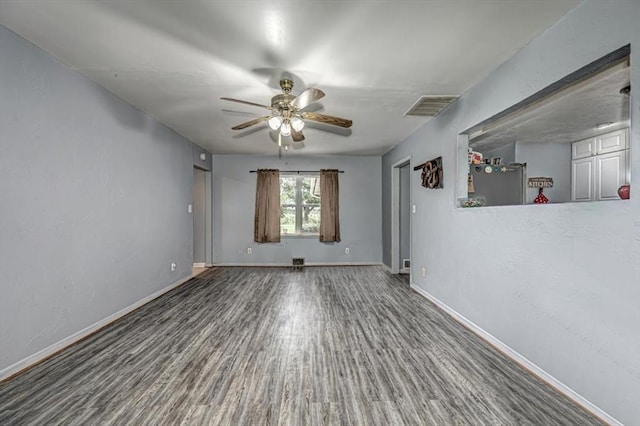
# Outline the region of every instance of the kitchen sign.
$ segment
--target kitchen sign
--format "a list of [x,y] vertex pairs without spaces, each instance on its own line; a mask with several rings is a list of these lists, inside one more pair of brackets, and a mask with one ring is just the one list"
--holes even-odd
[[552,188],[553,186],[553,178],[549,177],[532,177],[528,178],[528,187],[531,188]]

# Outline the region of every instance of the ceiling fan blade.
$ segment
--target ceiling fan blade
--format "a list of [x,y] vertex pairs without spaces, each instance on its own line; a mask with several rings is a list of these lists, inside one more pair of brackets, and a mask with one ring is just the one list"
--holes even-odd
[[232,127],[232,130],[241,130],[259,123],[267,120],[272,117],[268,116],[264,116],[246,122]]
[[302,109],[325,96],[324,92],[318,89],[314,88],[308,88],[295,98],[291,105],[298,109]]
[[303,119],[306,119],[319,122],[347,128],[352,127],[352,120],[342,118],[338,117],[321,114],[309,112],[303,112],[300,114]]
[[292,128],[291,131],[291,136],[294,142],[300,142],[304,140],[305,140],[305,138],[301,131],[296,131],[296,130]]
[[225,97],[221,97],[220,99],[249,105],[264,108],[271,110],[273,108],[272,107],[265,105],[254,103],[252,102]]

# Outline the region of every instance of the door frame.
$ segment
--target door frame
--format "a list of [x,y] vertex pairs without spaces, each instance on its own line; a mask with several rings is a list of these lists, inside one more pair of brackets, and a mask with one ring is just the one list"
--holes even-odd
[[[197,169],[205,174],[204,204],[205,210],[205,254],[205,266],[209,267],[213,266],[213,240],[212,203],[212,171],[194,165],[194,170]],[[196,221],[194,216],[192,213],[192,221]],[[192,200],[192,205],[194,205],[195,200]],[[192,264],[193,260],[193,251],[192,254]]]
[[[399,274],[401,268],[399,259],[400,251],[400,167],[407,165],[411,168],[411,154],[393,163],[391,167],[391,257],[391,273],[395,274]],[[412,248],[412,217],[410,212],[409,228],[411,257],[413,257]],[[409,180],[410,205],[412,201],[412,180]],[[411,281],[411,273],[412,267],[409,271]]]

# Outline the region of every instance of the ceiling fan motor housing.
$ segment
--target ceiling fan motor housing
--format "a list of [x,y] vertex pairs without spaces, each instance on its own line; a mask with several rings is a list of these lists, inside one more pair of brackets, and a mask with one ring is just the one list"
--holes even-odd
[[283,115],[290,113],[292,108],[291,103],[296,97],[288,93],[279,94],[274,96],[271,101],[271,105],[274,110],[279,111]]

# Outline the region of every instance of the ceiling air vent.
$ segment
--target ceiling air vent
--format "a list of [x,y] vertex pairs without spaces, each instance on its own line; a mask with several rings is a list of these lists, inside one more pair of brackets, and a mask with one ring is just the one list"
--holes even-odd
[[434,117],[439,114],[451,104],[459,98],[459,96],[445,96],[439,95],[437,96],[422,96],[405,114],[405,116],[425,116]]

